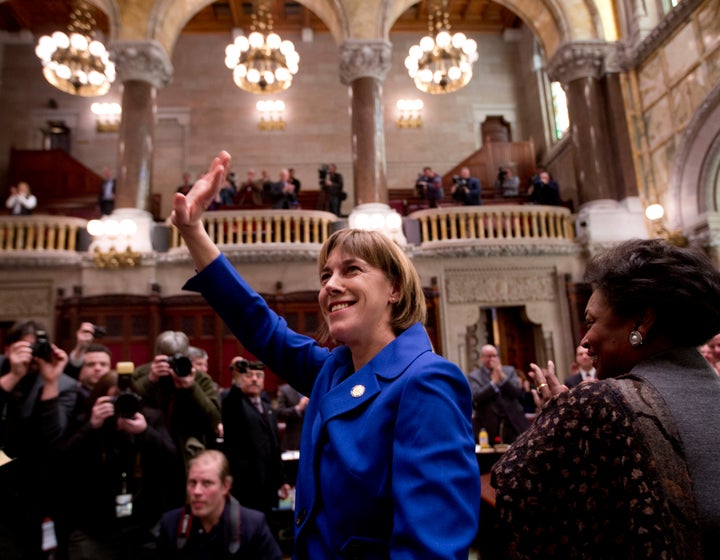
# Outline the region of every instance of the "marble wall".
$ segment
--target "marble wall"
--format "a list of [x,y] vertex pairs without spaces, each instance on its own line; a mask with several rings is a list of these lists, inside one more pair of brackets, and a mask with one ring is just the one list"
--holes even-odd
[[642,165],[641,191],[644,187],[646,196],[652,196],[653,190],[664,205],[672,207],[671,199],[676,196],[671,181],[674,168],[683,163],[676,161],[677,152],[692,118],[720,81],[720,3],[708,0],[701,4],[689,20],[681,26],[649,57],[637,69],[639,95],[641,104],[642,128],[636,136],[636,145]]

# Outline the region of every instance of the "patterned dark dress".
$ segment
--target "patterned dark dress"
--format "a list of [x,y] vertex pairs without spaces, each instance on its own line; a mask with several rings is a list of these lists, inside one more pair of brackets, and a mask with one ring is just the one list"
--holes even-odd
[[624,559],[702,559],[702,542],[691,482],[677,429],[663,400],[653,386],[639,378],[626,377],[582,385],[559,395],[546,405],[529,430],[522,434],[493,469],[492,482],[497,491],[497,508],[501,526],[500,537],[507,546],[509,558]]

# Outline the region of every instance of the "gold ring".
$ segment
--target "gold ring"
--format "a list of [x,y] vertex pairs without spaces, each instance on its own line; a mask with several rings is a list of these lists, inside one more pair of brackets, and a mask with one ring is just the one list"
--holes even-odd
[[541,383],[537,388],[538,391],[542,390],[543,388],[548,387],[548,384],[546,383]]

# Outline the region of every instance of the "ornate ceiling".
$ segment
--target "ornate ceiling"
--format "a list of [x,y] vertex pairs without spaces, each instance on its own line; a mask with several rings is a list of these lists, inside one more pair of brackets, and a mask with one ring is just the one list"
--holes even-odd
[[[51,32],[68,23],[72,0],[0,0],[0,30],[13,32],[28,29],[37,36]],[[521,25],[521,19],[512,12],[490,0],[449,0],[450,24],[456,30],[480,32],[500,32],[507,28],[515,28]],[[230,33],[233,28],[250,28],[253,1],[244,0],[221,0],[212,3],[195,15],[183,30],[187,33]],[[317,32],[325,31],[326,27],[313,13],[299,3],[292,1],[274,0],[271,4],[274,26],[278,31],[297,30],[303,27],[311,27]],[[400,17],[393,27],[393,31],[408,32],[423,32],[427,30],[427,3],[423,1],[411,7]],[[108,29],[108,18],[98,10],[94,12],[99,29],[106,33]]]

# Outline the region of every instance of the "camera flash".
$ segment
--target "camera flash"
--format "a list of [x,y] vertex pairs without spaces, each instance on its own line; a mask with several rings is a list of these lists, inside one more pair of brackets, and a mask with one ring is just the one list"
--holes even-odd
[[127,361],[125,362],[117,362],[116,369],[118,375],[128,374],[132,374],[134,371],[134,363]]

